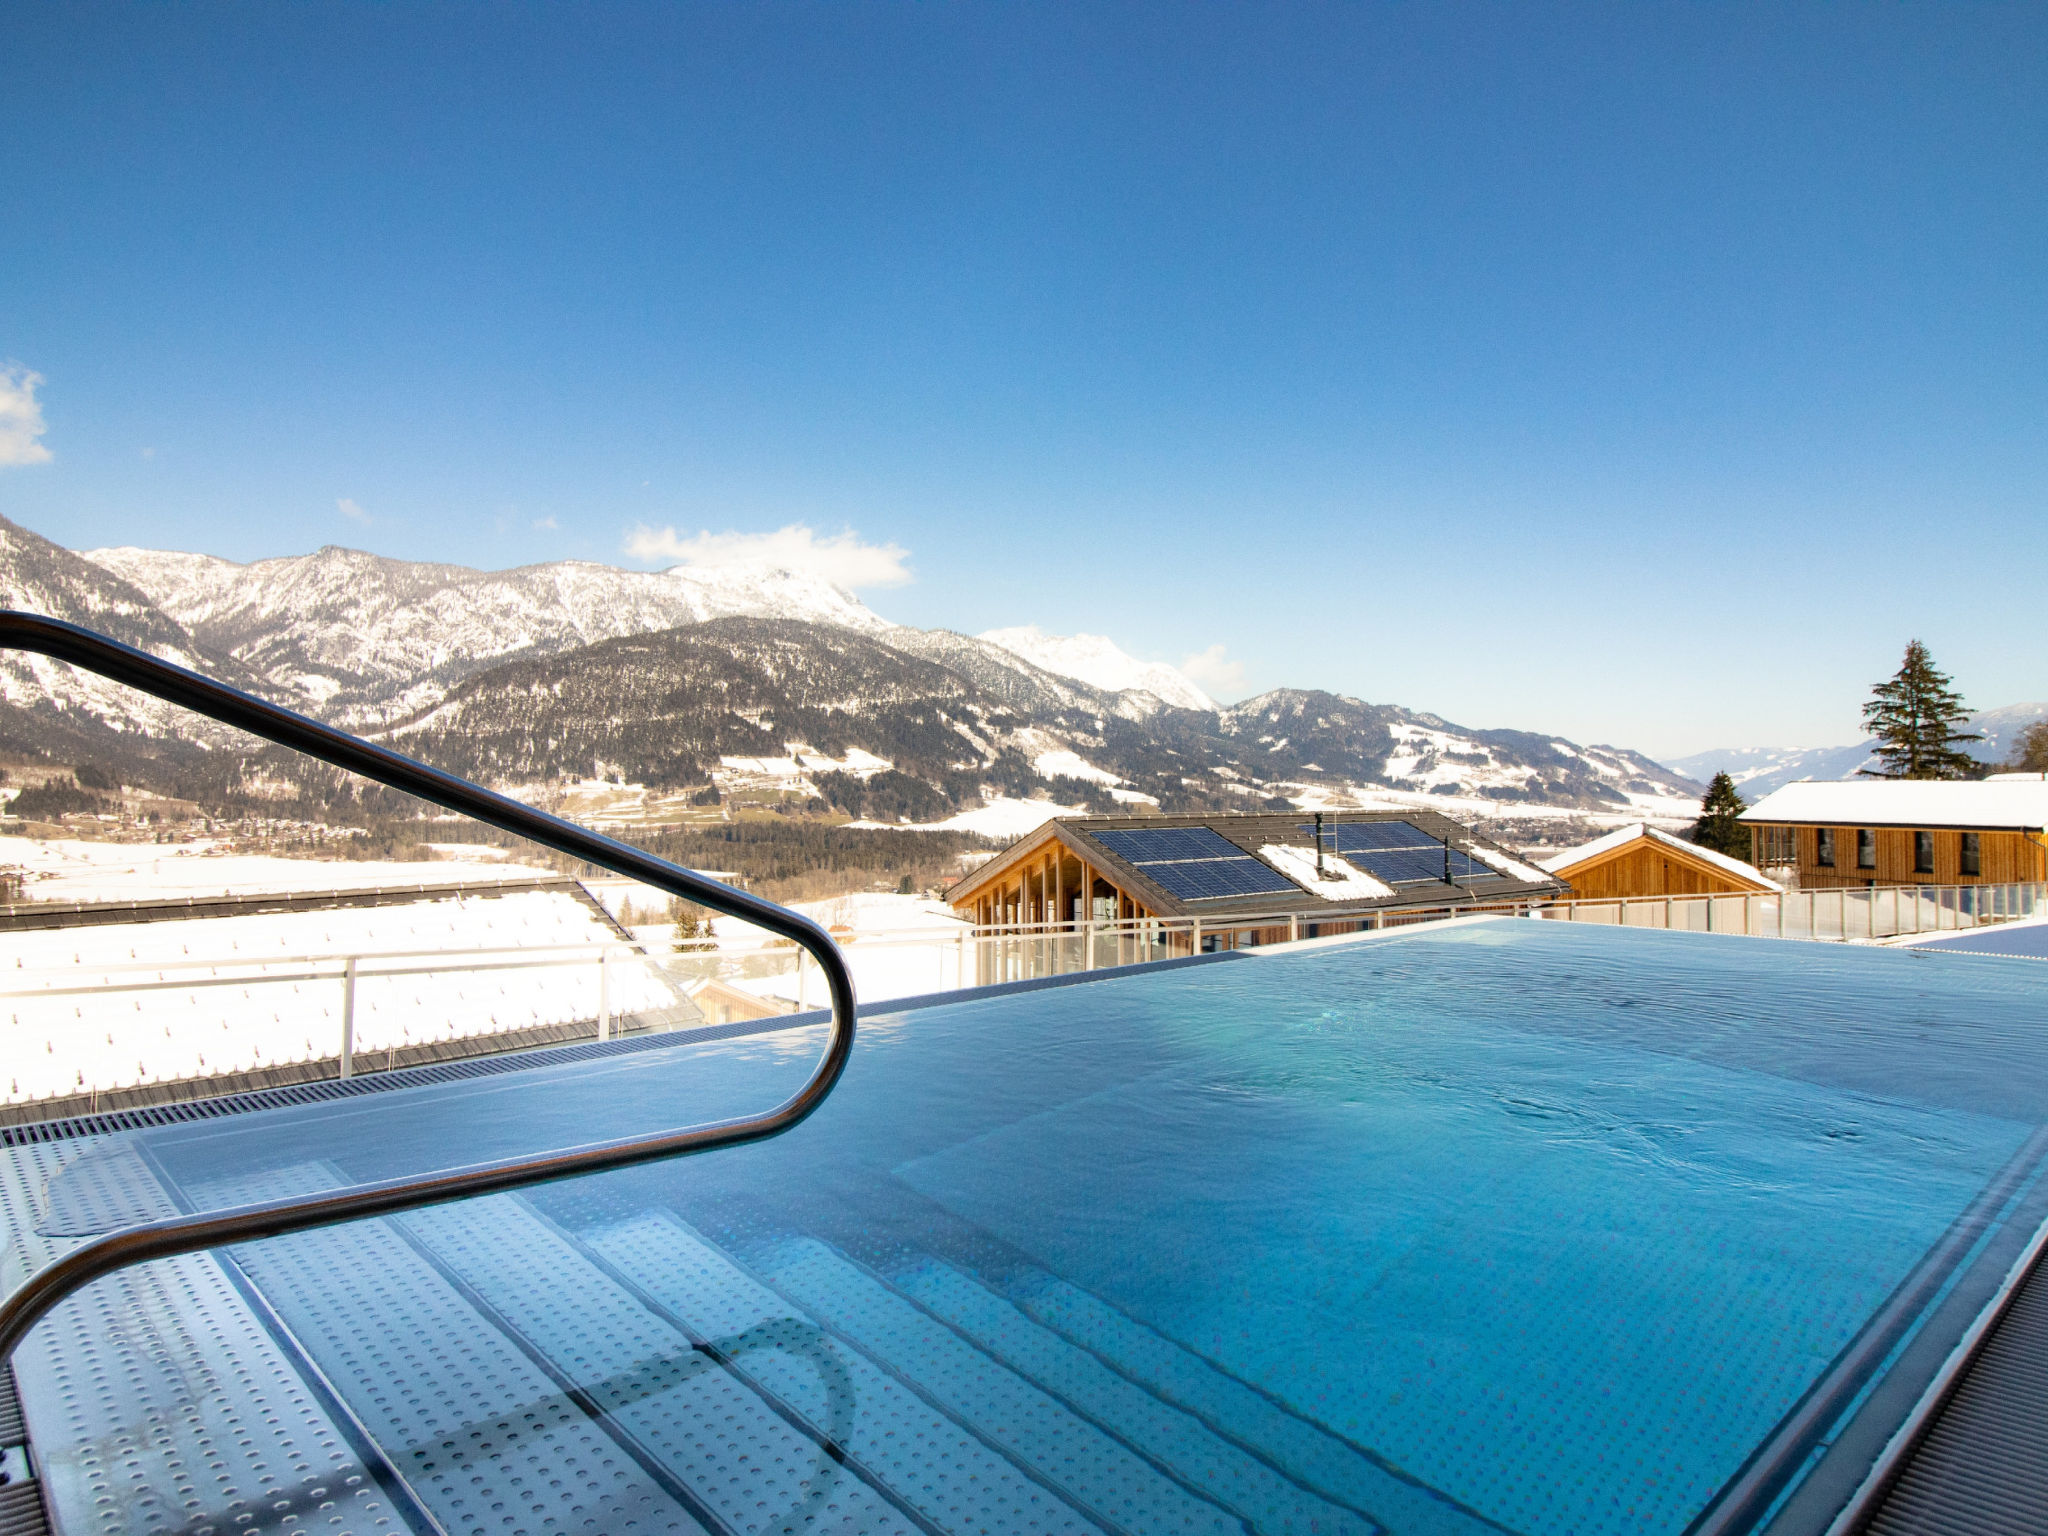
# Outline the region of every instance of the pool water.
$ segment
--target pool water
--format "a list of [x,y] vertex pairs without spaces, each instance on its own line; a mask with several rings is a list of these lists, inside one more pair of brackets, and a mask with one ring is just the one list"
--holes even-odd
[[[220,1262],[288,1359],[322,1384],[393,1530],[1127,1530],[1679,1533],[1726,1514],[1738,1530],[1801,1517],[1801,1489],[1853,1482],[1910,1398],[2044,1211],[2039,1165],[2048,1113],[2048,981],[2035,963],[1503,920],[1463,923],[870,1016],[842,1086],[809,1123],[767,1144],[238,1249]],[[798,1028],[110,1138],[52,1179],[38,1218],[46,1238],[97,1229],[163,1201],[199,1208],[745,1111],[791,1088],[816,1056],[818,1029]],[[23,1392],[39,1434],[65,1363],[55,1327],[23,1349]]]

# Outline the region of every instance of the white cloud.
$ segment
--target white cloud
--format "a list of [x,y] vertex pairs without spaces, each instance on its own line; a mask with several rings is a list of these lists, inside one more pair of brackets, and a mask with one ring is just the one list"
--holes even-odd
[[559,527],[557,519],[551,514],[540,518],[534,519],[532,523],[533,528],[538,531],[557,531]]
[[1246,681],[1243,662],[1226,657],[1226,647],[1219,643],[1185,657],[1179,668],[1186,676],[1209,692],[1220,697],[1241,692]]
[[36,389],[44,382],[41,375],[17,363],[0,364],[0,466],[22,466],[50,462],[51,451],[39,441],[46,429],[41,404],[36,398]]
[[822,538],[806,525],[793,524],[770,533],[700,532],[685,539],[672,526],[657,530],[643,525],[635,528],[625,544],[626,552],[635,559],[670,561],[688,566],[714,567],[756,563],[813,573],[845,589],[899,586],[914,580],[906,564],[910,552],[892,543],[878,545],[865,543],[850,529]]
[[337,507],[343,516],[357,523],[368,524],[371,520],[370,514],[351,498],[344,497],[337,500]]

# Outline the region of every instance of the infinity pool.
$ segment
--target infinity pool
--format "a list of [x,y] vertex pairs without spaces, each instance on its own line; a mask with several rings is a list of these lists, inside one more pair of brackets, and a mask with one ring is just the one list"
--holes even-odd
[[[32,1432],[66,1531],[237,1530],[1679,1532],[1823,1528],[2047,1213],[2048,981],[2036,962],[1498,920],[1457,923],[872,1015],[841,1087],[812,1121],[773,1143],[174,1262],[106,1283],[37,1332],[16,1363]],[[476,1079],[9,1151],[7,1213],[28,1258],[120,1221],[593,1139],[759,1107],[803,1077],[821,1039],[816,1026],[612,1054]],[[227,1422],[285,1424],[300,1460],[239,1445]]]

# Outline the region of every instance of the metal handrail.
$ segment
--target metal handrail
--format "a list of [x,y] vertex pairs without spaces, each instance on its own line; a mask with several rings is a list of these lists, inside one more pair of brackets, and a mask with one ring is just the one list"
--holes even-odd
[[158,1220],[101,1234],[38,1271],[0,1304],[0,1363],[55,1304],[93,1280],[136,1263],[770,1138],[794,1127],[820,1106],[842,1076],[854,1040],[856,1004],[850,972],[825,928],[795,912],[232,688],[78,626],[33,614],[0,610],[0,650],[29,650],[71,664],[350,772],[775,932],[811,952],[825,975],[831,999],[830,1033],[818,1067],[793,1095],[765,1114],[366,1184],[309,1197],[289,1198]]

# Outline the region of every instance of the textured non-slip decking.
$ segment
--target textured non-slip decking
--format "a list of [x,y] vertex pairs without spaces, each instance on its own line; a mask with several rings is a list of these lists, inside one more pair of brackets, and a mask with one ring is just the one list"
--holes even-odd
[[1996,1327],[1866,1529],[1874,1536],[2015,1536],[2048,1532],[2048,1267],[2037,1267]]

